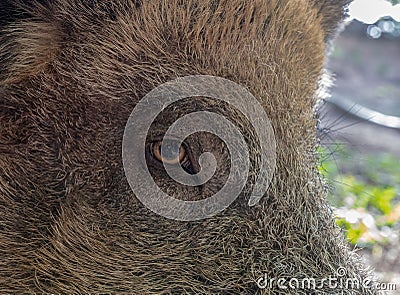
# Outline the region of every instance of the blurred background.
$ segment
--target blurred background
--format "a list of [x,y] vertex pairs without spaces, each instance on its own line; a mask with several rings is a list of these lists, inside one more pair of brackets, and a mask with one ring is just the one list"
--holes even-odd
[[359,250],[369,265],[375,268],[375,272],[379,281],[396,284],[397,290],[387,294],[400,294],[400,0],[355,0],[349,7],[350,22],[336,41],[327,64],[328,70],[335,80],[328,96],[318,109],[320,116],[319,130],[322,146],[320,150],[321,158],[319,169],[326,176],[330,189],[329,201],[335,209],[337,223],[344,229],[350,244]]

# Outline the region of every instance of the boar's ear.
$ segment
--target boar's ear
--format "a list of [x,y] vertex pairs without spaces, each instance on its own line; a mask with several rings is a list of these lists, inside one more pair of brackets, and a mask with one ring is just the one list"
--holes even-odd
[[334,38],[337,32],[340,25],[345,18],[347,13],[347,6],[353,0],[309,0],[312,1],[320,16],[322,25],[325,35],[325,41],[329,41]]
[[57,23],[52,20],[52,15],[51,1],[37,1],[5,0],[0,3],[0,86],[5,83],[16,83],[35,75],[45,69],[54,58],[58,51],[60,42],[60,34]]

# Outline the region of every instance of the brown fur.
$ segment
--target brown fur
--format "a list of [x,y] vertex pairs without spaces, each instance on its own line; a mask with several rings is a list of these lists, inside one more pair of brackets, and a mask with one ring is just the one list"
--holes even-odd
[[[265,273],[272,278],[308,277],[321,278],[332,276],[338,267],[346,266],[348,277],[363,278],[369,275],[354,254],[347,249],[341,234],[334,224],[331,212],[324,199],[325,189],[316,168],[315,95],[323,66],[326,44],[342,18],[344,1],[278,0],[265,1],[217,0],[110,1],[54,0],[28,5],[17,3],[13,9],[22,12],[22,19],[10,19],[3,25],[0,42],[0,210],[0,293],[60,293],[203,294],[256,294],[269,291],[259,290],[254,281]],[[261,203],[255,207],[247,207],[242,195],[226,210],[211,218],[194,222],[181,222],[165,219],[148,210],[135,198],[124,176],[121,155],[122,136],[127,119],[137,102],[151,89],[174,78],[194,74],[206,74],[228,78],[248,88],[261,103],[271,120],[277,141],[277,168],[273,181]],[[248,123],[232,110],[222,111],[225,106],[194,99],[185,102],[159,119],[161,126],[168,126],[168,119],[188,111],[207,108],[229,115],[246,130]],[[199,191],[177,186],[167,179],[164,172],[155,170],[153,174],[161,187],[184,199],[199,199]],[[220,143],[200,134],[197,143],[209,143],[208,149],[217,149]],[[216,181],[206,184],[201,196],[215,192],[222,185]],[[374,294],[371,289],[345,290],[343,294]],[[270,294],[301,294],[302,290],[274,290]],[[331,294],[342,290],[322,289],[320,294]],[[222,165],[219,171],[221,178],[227,171]],[[222,162],[226,155],[222,152],[216,156]]]

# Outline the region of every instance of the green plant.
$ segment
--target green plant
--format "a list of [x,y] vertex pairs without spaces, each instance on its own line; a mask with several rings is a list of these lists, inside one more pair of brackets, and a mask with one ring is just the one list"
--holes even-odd
[[367,154],[360,158],[358,154],[342,145],[337,144],[333,146],[334,154],[324,147],[318,150],[320,155],[321,161],[318,169],[328,182],[330,189],[328,199],[331,205],[336,208],[337,224],[344,229],[347,237],[352,244],[363,244],[385,243],[386,239],[380,232],[383,226],[393,227],[400,223],[400,160],[393,155],[383,154]]

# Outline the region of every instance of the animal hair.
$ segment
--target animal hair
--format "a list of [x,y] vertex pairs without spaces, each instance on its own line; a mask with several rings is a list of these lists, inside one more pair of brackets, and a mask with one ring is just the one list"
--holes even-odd
[[[359,294],[376,294],[372,288],[348,289],[323,287],[317,290],[261,289],[255,284],[258,278],[265,275],[269,278],[315,278],[318,282],[331,276],[342,266],[347,270],[344,277],[362,281],[372,275],[356,254],[349,250],[326,202],[326,187],[316,167],[316,115],[314,109],[328,45],[344,16],[346,1],[322,0],[234,0],[80,1],[76,0],[8,1],[1,3],[0,55],[0,289],[3,294],[235,294]],[[277,153],[275,174],[263,199],[254,207],[246,206],[244,193],[223,212],[204,220],[184,222],[164,218],[147,209],[135,196],[129,186],[123,170],[121,148],[125,125],[134,107],[148,92],[164,82],[188,75],[212,75],[229,79],[243,86],[253,94],[267,113],[275,133]],[[214,151],[219,164],[216,176],[200,190],[176,184],[161,170],[152,170],[153,177],[160,187],[177,198],[195,200],[214,193],[220,188],[229,167],[224,164],[229,156],[217,139],[206,133],[188,140],[195,153],[206,147]],[[224,104],[211,102],[206,98],[192,98],[166,110],[155,122],[166,128],[169,119],[196,110],[211,110],[226,115],[243,130],[254,159],[259,151],[251,127],[240,112]],[[248,188],[253,184],[254,177],[249,177]]]

